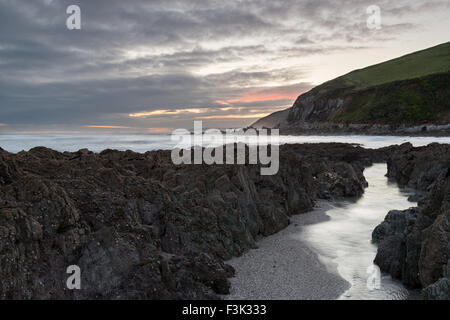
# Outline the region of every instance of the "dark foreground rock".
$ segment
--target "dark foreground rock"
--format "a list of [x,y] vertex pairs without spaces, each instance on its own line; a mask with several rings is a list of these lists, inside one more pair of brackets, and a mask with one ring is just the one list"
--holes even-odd
[[377,255],[374,262],[384,271],[399,279],[408,286],[416,288],[423,288],[424,297],[431,299],[447,299],[450,295],[449,287],[450,237],[450,145],[444,145],[432,144],[426,147],[414,148],[408,143],[392,149],[388,160],[388,176],[394,179],[403,185],[415,188],[426,195],[420,198],[419,207],[400,211],[395,210],[388,213],[385,219],[374,231],[372,236],[373,240],[379,244]]
[[[359,197],[367,184],[362,171],[376,156],[369,151],[349,145],[339,144],[282,146],[280,152],[280,170],[275,176],[261,176],[257,165],[172,165],[169,151],[156,151],[143,154],[106,150],[98,154],[83,150],[73,153],[62,153],[41,147],[16,154],[11,154],[0,149],[0,279],[0,299],[209,299],[229,292],[229,278],[235,271],[223,262],[255,246],[257,240],[281,230],[289,224],[289,216],[310,210],[317,198]],[[81,290],[67,290],[66,285],[67,275],[66,270],[70,264],[81,267]]]

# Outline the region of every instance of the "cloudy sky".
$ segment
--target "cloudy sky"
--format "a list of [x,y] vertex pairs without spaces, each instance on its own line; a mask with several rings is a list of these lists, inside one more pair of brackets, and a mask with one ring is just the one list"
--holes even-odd
[[[350,71],[448,41],[450,26],[450,2],[446,0],[361,0],[324,1],[320,0],[205,0],[165,1],[137,0],[0,0],[0,133],[16,132],[163,132],[170,128],[191,127],[194,119],[204,120],[204,127],[224,128],[244,126],[269,113],[291,106],[296,97],[314,86]],[[81,30],[68,30],[66,8],[73,3],[81,8]],[[381,29],[369,29],[366,22],[369,16],[366,11],[369,5],[377,5],[381,10]]]

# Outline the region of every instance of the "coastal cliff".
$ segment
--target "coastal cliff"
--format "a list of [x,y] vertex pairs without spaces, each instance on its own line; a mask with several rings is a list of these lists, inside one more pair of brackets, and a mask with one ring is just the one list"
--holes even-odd
[[325,92],[319,89],[313,90],[298,98],[288,116],[288,122],[292,123],[299,121],[312,123],[319,122],[367,124],[382,124],[393,125],[398,124],[419,125],[423,123],[446,124],[450,122],[448,100],[449,96],[448,89],[450,85],[450,72],[435,74],[413,79],[395,81],[373,86],[358,88],[353,86],[333,89],[328,88]]
[[[364,166],[370,165],[375,154],[371,151],[345,144],[317,144],[280,146],[280,170],[276,176],[260,176],[258,165],[172,165],[169,151],[153,151],[142,154],[129,151],[106,150],[98,154],[85,150],[61,153],[41,147],[14,154],[0,149],[0,299],[215,299],[229,292],[229,278],[235,271],[223,262],[256,246],[256,240],[285,228],[289,223],[289,216],[313,209],[315,200],[361,196],[367,184],[363,175]],[[81,270],[81,290],[66,289],[66,267],[77,264]]]
[[450,42],[352,72],[324,83],[299,96],[291,108],[277,112],[259,120],[251,126],[258,128],[264,127],[279,128],[283,134],[345,134],[354,133],[378,135],[390,134],[401,135],[424,135],[431,134],[450,135],[450,98],[449,94],[450,80]]

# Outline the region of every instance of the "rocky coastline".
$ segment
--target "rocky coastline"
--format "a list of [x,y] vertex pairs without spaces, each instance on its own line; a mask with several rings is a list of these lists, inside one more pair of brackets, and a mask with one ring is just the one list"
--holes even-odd
[[395,124],[367,123],[342,123],[326,121],[312,121],[300,120],[287,122],[288,115],[296,110],[292,108],[274,113],[253,123],[249,128],[262,129],[276,128],[280,130],[280,134],[287,135],[358,135],[381,136],[432,136],[437,137],[439,136],[446,137],[450,136],[450,124],[441,124],[425,123],[412,125],[403,123]]
[[[144,154],[106,150],[98,154],[86,150],[62,153],[40,147],[16,154],[0,150],[0,299],[214,299],[229,292],[229,277],[233,275],[233,268],[223,262],[254,247],[257,240],[285,228],[291,215],[311,210],[318,198],[358,197],[363,193],[366,182],[363,175],[364,166],[370,165],[373,152],[346,144],[319,144],[315,145],[290,145],[280,147],[280,170],[276,176],[261,176],[257,165],[172,165],[169,151],[152,151]],[[70,265],[78,265],[82,272],[82,290],[68,290],[65,285],[67,277],[66,268]]]
[[[63,153],[42,147],[15,154],[0,150],[0,299],[217,299],[230,291],[230,279],[235,270],[224,262],[255,247],[257,241],[288,226],[292,215],[311,211],[318,199],[359,198],[367,185],[363,174],[364,168],[375,162],[388,162],[390,176],[400,182],[420,189],[437,199],[447,192],[446,205],[448,211],[448,177],[441,170],[443,163],[438,164],[415,154],[449,155],[448,145],[433,145],[421,149],[406,145],[373,150],[349,144],[324,143],[280,146],[280,170],[275,176],[261,176],[259,165],[173,165],[169,151],[136,152],[108,150],[98,153],[85,150]],[[441,252],[433,247],[424,261],[437,261],[430,276],[422,275],[431,293],[437,291],[429,286],[443,277]],[[77,264],[82,271],[82,290],[66,289],[66,267]],[[383,234],[379,238],[380,247],[379,254],[383,254],[383,241],[389,238]],[[400,169],[407,165],[417,171]],[[386,272],[388,268],[379,260],[380,265]],[[438,207],[435,199],[431,211]],[[428,219],[428,225],[436,225]]]
[[387,159],[388,171],[387,175],[401,185],[417,189],[419,202],[417,207],[401,211],[395,210],[389,212],[385,219],[374,231],[372,237],[374,242],[378,243],[378,251],[374,262],[379,265],[382,271],[390,273],[393,277],[399,279],[408,287],[421,289],[425,299],[439,299],[446,300],[450,299],[450,170],[450,145],[431,144],[430,146],[414,148],[411,144],[407,143],[395,148],[390,148]]
[[321,122],[312,123],[304,122],[297,122],[293,124],[287,124],[281,127],[280,133],[286,135],[353,135],[398,136],[450,136],[450,124],[443,125],[429,124],[418,125],[392,124],[350,124]]

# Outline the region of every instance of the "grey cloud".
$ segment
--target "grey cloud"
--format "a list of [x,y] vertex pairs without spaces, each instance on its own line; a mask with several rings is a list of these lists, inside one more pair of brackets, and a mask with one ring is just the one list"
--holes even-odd
[[[84,124],[88,121],[133,121],[125,117],[127,113],[148,110],[190,107],[208,108],[217,107],[217,100],[236,98],[249,91],[257,91],[268,86],[283,90],[273,83],[285,83],[285,87],[302,92],[313,85],[301,80],[308,75],[307,65],[295,65],[279,68],[259,62],[258,58],[264,61],[282,61],[287,58],[307,56],[368,47],[417,27],[414,23],[388,24],[382,33],[369,33],[364,27],[366,16],[365,9],[372,1],[348,0],[344,1],[298,0],[271,1],[267,0],[228,1],[174,0],[156,1],[136,0],[132,1],[112,0],[0,0],[0,123],[13,124]],[[388,18],[428,10],[436,10],[448,5],[447,1],[403,0],[395,1],[379,0],[379,5]],[[70,31],[65,28],[66,7],[74,3],[80,5],[82,12],[82,31]],[[249,102],[239,104],[243,108],[260,108],[265,111],[289,103],[282,99],[278,101]],[[214,69],[217,65],[229,65],[226,70]],[[248,65],[239,65],[244,60]],[[129,55],[136,51],[138,56]]]

